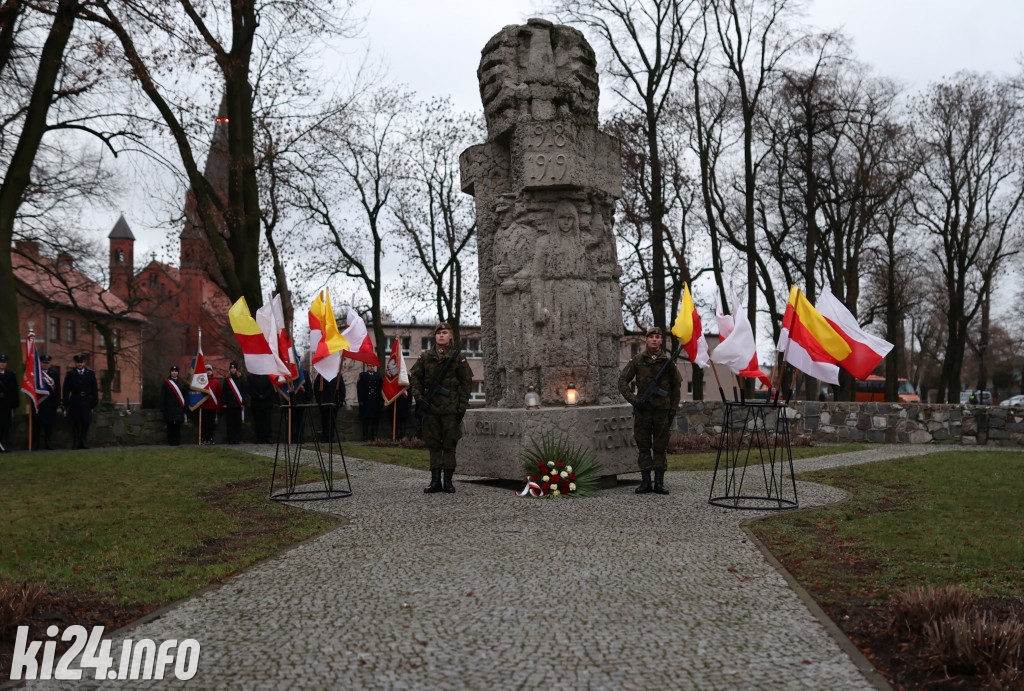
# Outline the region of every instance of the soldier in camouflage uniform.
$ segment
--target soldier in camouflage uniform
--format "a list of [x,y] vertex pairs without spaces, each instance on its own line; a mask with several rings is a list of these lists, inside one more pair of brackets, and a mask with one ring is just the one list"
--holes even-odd
[[[420,433],[430,453],[431,483],[424,489],[425,493],[440,492],[455,493],[452,478],[456,465],[456,445],[461,436],[461,423],[468,407],[472,384],[472,372],[466,360],[452,343],[453,333],[449,325],[443,321],[435,327],[435,346],[422,354],[410,372],[410,389],[419,406],[427,406],[420,424]],[[447,396],[439,391],[431,400],[426,400],[445,365],[446,360],[454,354],[458,358],[448,366],[440,383],[440,388],[448,390]]]
[[[651,470],[654,469],[653,491],[659,494],[669,494],[669,490],[664,486],[664,477],[667,466],[666,452],[672,425],[680,401],[682,380],[676,366],[670,365],[658,381],[658,387],[669,393],[661,396],[656,394],[645,408],[634,415],[634,436],[638,449],[638,463],[642,476],[641,484],[635,491],[639,494],[652,492]],[[630,404],[634,404],[636,397],[645,390],[669,358],[663,347],[663,335],[660,328],[654,327],[646,332],[647,348],[632,359],[621,372],[617,388]]]

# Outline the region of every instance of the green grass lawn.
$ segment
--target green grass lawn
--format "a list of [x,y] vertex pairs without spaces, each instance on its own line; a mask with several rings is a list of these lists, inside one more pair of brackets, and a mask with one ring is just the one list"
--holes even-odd
[[[667,457],[669,471],[714,471],[717,452],[703,452],[699,453],[673,454]],[[794,460],[863,450],[870,447],[862,444],[836,444],[838,445],[792,447],[792,456]],[[750,463],[756,463],[757,451],[750,453]]]
[[967,453],[952,451],[924,456],[804,473],[798,477],[847,489],[851,496],[845,503],[813,511],[779,515],[752,525],[753,530],[817,599],[834,600],[857,596],[884,602],[893,591],[926,585],[959,584],[980,595],[1018,598],[1024,594],[1024,453],[989,451]]
[[345,447],[345,453],[358,458],[416,469],[429,470],[429,452],[425,449],[411,449],[396,447],[383,447],[367,445],[350,445]]
[[[98,450],[85,453],[9,454],[0,462],[0,487],[4,487],[3,538],[0,542],[0,579],[17,582],[26,581],[100,600],[157,606],[176,600],[293,544],[338,525],[340,519],[278,504],[267,499],[272,466],[268,460],[225,449],[182,448]],[[299,481],[313,481],[320,476],[313,469],[303,468]]]

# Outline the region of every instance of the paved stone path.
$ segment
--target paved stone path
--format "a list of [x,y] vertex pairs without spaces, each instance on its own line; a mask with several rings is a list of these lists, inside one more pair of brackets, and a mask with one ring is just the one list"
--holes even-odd
[[[875,689],[802,600],[745,535],[739,523],[761,512],[727,510],[707,505],[710,472],[668,473],[671,496],[636,496],[626,483],[585,500],[519,498],[510,490],[456,476],[457,494],[424,495],[425,472],[349,459],[354,496],[306,506],[348,517],[346,524],[259,565],[133,629],[129,638],[197,639],[202,647],[198,675],[186,686],[204,689],[381,688],[393,689],[532,688],[579,689],[683,688],[714,689]],[[794,463],[798,471],[946,450],[942,447],[882,447]],[[798,481],[800,506],[808,507],[841,500],[841,490]],[[109,687],[183,686],[182,681],[103,683]]]

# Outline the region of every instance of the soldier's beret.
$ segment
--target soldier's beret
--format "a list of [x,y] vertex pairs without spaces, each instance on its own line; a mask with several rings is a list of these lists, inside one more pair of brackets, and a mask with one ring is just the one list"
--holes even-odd
[[5,354],[0,354],[0,362],[8,362],[8,356]]
[[436,333],[441,330],[447,330],[451,331],[452,329],[450,325],[446,322],[440,322],[435,326],[434,333]]
[[76,363],[84,363],[86,359],[84,355],[82,354],[78,354],[73,356],[73,361]]
[[645,336],[650,336],[654,334],[664,336],[661,328],[656,326],[648,329],[646,332]]
[[180,371],[179,367],[177,365],[173,365],[170,367],[170,371]]
[[40,356],[40,361],[43,363],[50,363],[52,360],[52,356],[51,356],[47,354],[45,355]]

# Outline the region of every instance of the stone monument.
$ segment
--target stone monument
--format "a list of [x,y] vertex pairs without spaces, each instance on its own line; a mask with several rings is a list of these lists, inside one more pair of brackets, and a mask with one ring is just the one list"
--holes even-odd
[[[615,201],[622,195],[619,140],[598,130],[598,80],[594,51],[578,29],[532,18],[526,25],[505,26],[483,49],[478,74],[488,133],[487,142],[466,149],[460,160],[463,190],[476,200],[482,341],[488,409],[470,411],[464,422],[464,436],[459,448],[460,472],[491,477],[521,478],[520,447],[547,431],[568,433],[596,451],[607,475],[637,470],[633,448],[631,408],[622,404],[617,389],[620,340],[622,335],[620,277],[612,229]],[[543,408],[526,411],[523,400],[532,386],[540,395]],[[579,407],[565,408],[564,399],[570,384],[578,391]]]

